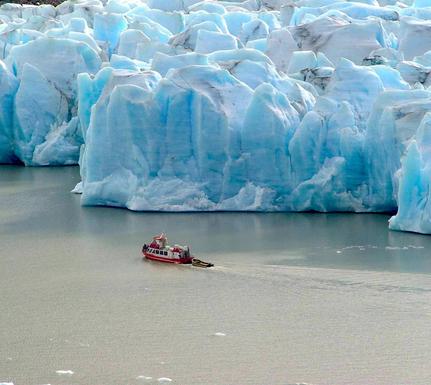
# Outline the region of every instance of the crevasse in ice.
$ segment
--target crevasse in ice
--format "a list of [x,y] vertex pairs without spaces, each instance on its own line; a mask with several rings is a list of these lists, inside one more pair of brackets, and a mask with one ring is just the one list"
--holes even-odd
[[33,165],[53,165],[80,164],[82,181],[76,190],[82,192],[83,205],[112,205],[137,210],[210,210],[399,212],[389,221],[392,229],[431,233],[431,209],[428,202],[430,171],[431,90],[431,0],[362,0],[352,1],[320,0],[247,0],[243,1],[155,0],[68,0],[56,7],[6,4],[0,7],[0,102],[0,162]]

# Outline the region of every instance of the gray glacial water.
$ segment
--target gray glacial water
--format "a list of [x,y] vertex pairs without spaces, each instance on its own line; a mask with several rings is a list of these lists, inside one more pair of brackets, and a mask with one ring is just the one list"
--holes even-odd
[[[285,385],[294,383],[376,385],[430,385],[431,378],[431,236],[392,232],[387,229],[388,216],[369,214],[308,214],[202,213],[196,214],[138,213],[113,208],[84,208],[79,205],[79,196],[69,193],[80,178],[76,167],[37,169],[3,166],[0,170],[0,382],[12,382],[16,385],[126,385],[167,383],[186,385]],[[216,264],[214,269],[198,269],[187,266],[172,266],[143,261],[140,254],[140,246],[158,231],[165,231],[172,242],[189,243],[195,254]]]

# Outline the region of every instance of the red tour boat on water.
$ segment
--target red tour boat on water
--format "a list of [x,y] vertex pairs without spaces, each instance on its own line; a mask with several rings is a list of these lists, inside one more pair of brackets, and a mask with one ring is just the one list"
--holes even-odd
[[176,245],[172,246],[167,245],[167,238],[165,234],[161,233],[160,235],[153,237],[153,241],[148,245],[144,244],[142,251],[145,258],[162,262],[170,263],[183,264],[187,264],[192,263],[193,258],[190,254],[189,247]]
[[183,246],[177,245],[171,246],[167,245],[167,239],[166,234],[162,233],[154,237],[152,242],[148,245],[144,243],[142,250],[143,255],[147,259],[161,262],[179,264],[192,264],[198,267],[212,267],[213,264],[196,259],[190,254],[190,250],[188,246]]

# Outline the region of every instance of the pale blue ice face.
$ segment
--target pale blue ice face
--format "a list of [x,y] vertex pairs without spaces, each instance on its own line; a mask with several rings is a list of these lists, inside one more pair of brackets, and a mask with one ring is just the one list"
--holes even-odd
[[149,0],[142,2],[85,0],[79,3],[69,0],[55,8],[51,6],[25,8],[14,5],[1,5],[0,10],[2,20],[0,42],[2,62],[0,68],[0,163],[22,162],[27,165],[51,165],[80,164],[82,179],[82,203],[89,205],[113,205],[138,210],[158,210],[357,211],[399,211],[390,223],[391,228],[431,233],[431,213],[428,202],[428,181],[430,174],[429,136],[431,100],[431,33],[431,12],[424,1],[406,2],[364,0],[353,2],[330,0],[302,0],[300,6],[293,7],[282,0],[246,1]]

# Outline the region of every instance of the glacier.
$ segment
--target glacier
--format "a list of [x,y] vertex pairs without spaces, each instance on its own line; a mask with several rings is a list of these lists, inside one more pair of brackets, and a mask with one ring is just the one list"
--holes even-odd
[[57,6],[0,5],[0,163],[19,163],[30,166],[79,164],[82,181],[75,189],[84,205],[110,205],[134,210],[187,211],[243,210],[249,211],[391,212],[390,229],[431,234],[431,208],[428,179],[431,175],[431,0],[388,0],[264,0],[226,1],[204,0],[68,0]]

